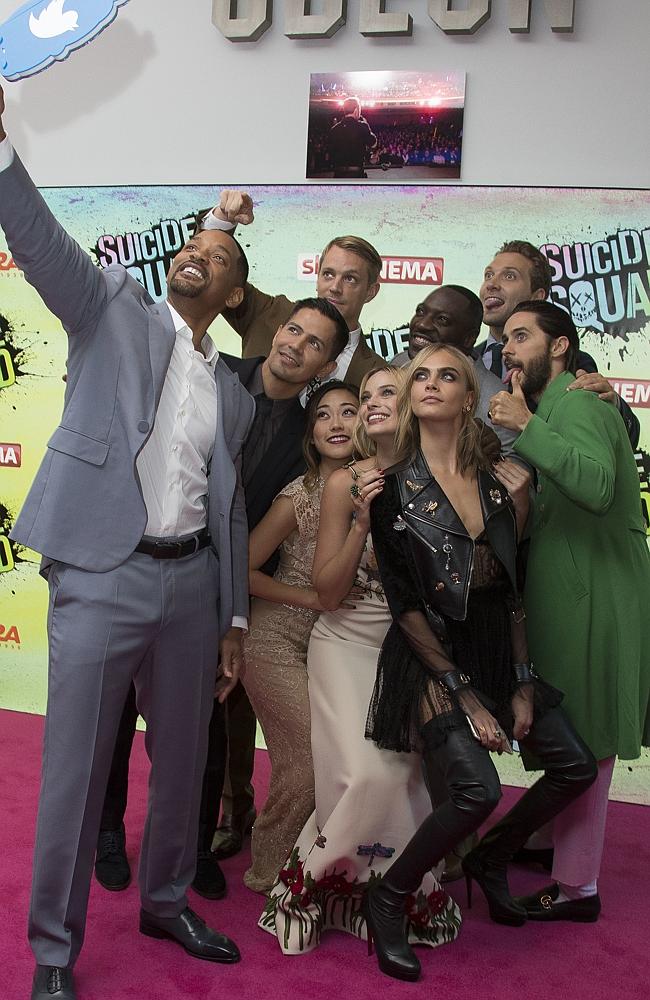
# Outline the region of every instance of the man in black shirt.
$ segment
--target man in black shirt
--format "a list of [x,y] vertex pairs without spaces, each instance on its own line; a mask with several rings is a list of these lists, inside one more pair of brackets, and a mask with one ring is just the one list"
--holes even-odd
[[376,147],[377,139],[367,122],[361,115],[361,107],[358,97],[348,97],[343,104],[343,118],[332,127],[329,134],[329,145],[334,171],[334,178],[365,178],[364,163],[366,151]]

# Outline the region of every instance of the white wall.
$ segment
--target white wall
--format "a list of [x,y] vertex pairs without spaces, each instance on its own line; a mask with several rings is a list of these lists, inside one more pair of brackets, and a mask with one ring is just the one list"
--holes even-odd
[[[541,0],[534,0],[531,35],[512,35],[507,28],[507,0],[492,0],[492,18],[472,37],[445,36],[427,16],[425,0],[388,0],[388,10],[410,10],[414,20],[413,38],[366,39],[357,32],[359,0],[349,0],[347,24],[330,40],[294,41],[283,36],[283,0],[275,0],[274,23],[258,43],[232,44],[211,23],[211,0],[131,0],[101,37],[60,64],[25,82],[6,85],[8,129],[39,185],[138,183],[304,183],[309,72],[374,69],[464,70],[468,73],[462,183],[647,187],[650,145],[647,105],[650,83],[648,48],[650,5],[647,0],[577,0],[574,34],[553,34],[547,24]],[[16,10],[21,0],[0,0],[1,19]]]

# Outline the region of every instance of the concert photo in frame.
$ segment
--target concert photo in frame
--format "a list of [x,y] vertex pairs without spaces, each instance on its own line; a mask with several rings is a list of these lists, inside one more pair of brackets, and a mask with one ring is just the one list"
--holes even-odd
[[465,85],[465,74],[410,71],[355,71],[351,72],[311,74],[308,129],[306,178],[379,182],[431,181],[460,178]]

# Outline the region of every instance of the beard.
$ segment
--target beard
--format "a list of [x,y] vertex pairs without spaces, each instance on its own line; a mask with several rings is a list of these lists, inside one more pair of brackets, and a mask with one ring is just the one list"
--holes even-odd
[[202,294],[204,286],[185,280],[181,275],[175,274],[170,280],[168,285],[169,289],[178,295],[190,298],[195,298]]
[[531,397],[539,396],[543,391],[551,379],[552,375],[551,352],[549,344],[548,352],[528,362],[522,382],[522,388],[526,396]]

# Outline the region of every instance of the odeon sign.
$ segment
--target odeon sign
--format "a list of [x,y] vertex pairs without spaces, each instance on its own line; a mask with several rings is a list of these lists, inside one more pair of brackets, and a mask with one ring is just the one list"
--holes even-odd
[[[321,0],[319,13],[310,13],[311,0],[284,0],[284,34],[291,39],[330,38],[347,22],[347,0]],[[238,16],[239,0],[213,0],[212,22],[228,40],[235,42],[257,41],[272,24],[273,0],[247,0],[240,5],[246,12],[245,16]],[[427,0],[428,15],[437,27],[446,34],[473,34],[491,17],[491,0],[469,0],[462,9],[455,9],[454,0]],[[413,20],[410,13],[385,10],[391,0],[360,0],[359,32],[366,37],[389,36],[412,36]],[[572,32],[574,27],[574,12],[575,0],[536,0],[536,6],[543,7],[549,26],[553,32]],[[508,0],[508,26],[511,33],[528,33],[530,29],[532,0]]]

